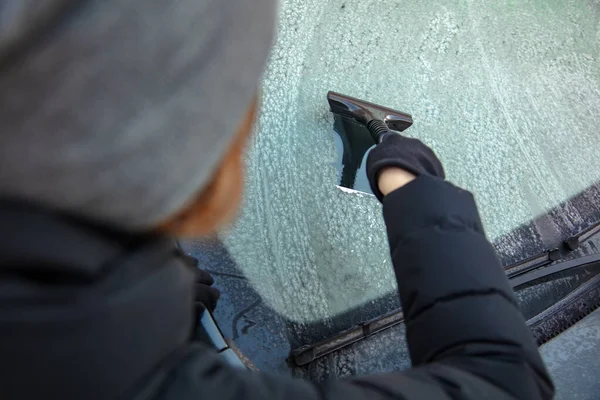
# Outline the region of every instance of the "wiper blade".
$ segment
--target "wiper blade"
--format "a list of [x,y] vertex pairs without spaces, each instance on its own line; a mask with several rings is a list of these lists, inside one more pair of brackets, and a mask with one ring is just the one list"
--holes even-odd
[[510,285],[514,288],[527,284],[545,277],[575,268],[582,267],[589,264],[594,264],[600,262],[600,253],[594,254],[555,264],[542,268],[531,271],[528,273],[517,276],[510,279]]
[[333,336],[315,344],[309,345],[305,345],[291,352],[288,361],[296,366],[303,366],[317,359],[346,347],[352,344],[404,322],[403,314],[401,310],[397,310],[363,323]]
[[531,257],[505,268],[506,273],[509,279],[517,276],[522,275],[528,272],[550,264],[560,259],[562,256],[560,249],[553,249],[544,252],[542,254]]

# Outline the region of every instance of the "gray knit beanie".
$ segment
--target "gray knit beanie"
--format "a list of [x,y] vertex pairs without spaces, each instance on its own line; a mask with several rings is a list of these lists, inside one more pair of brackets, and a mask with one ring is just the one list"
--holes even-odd
[[5,0],[0,2],[0,198],[22,199],[126,229],[143,230],[154,226],[185,206],[208,182],[228,146],[257,89],[271,43],[276,9],[275,0]]

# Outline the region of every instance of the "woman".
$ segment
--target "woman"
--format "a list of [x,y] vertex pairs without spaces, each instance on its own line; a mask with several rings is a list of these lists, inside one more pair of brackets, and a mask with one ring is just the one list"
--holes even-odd
[[0,272],[0,395],[2,399],[72,398],[249,399],[420,399],[545,399],[553,396],[553,386],[490,243],[486,240],[472,196],[444,181],[444,171],[434,153],[418,140],[393,136],[371,152],[368,162],[369,181],[382,203],[406,321],[407,336],[414,368],[410,371],[321,384],[232,369],[208,348],[190,339],[194,319],[193,306],[195,291],[205,304],[213,307],[218,295],[206,273],[200,276],[200,284],[194,288],[196,274],[173,244],[175,236],[201,236],[213,233],[235,215],[242,186],[242,155],[255,117],[257,89],[271,39],[275,8],[271,0],[180,0],[172,3],[161,0],[10,0],[0,4],[0,120],[2,124],[0,168]]

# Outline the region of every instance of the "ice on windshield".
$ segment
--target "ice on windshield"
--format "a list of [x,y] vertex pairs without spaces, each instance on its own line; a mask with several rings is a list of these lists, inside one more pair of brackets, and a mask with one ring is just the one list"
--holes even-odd
[[224,239],[230,253],[266,303],[285,318],[302,323],[325,320],[368,303],[396,289],[379,204],[375,198],[342,191],[336,187],[335,150],[332,118],[325,96],[329,89],[410,113],[416,122],[405,134],[421,139],[434,148],[445,165],[448,179],[474,192],[490,239],[498,238],[600,180],[600,134],[600,4],[597,0],[529,1],[465,0],[443,1],[283,0],[278,37],[264,81],[262,110],[257,133],[249,152],[245,202],[239,222]]

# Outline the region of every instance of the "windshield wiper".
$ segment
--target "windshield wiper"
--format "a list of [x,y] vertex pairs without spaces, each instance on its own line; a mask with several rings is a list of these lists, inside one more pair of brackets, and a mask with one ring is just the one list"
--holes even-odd
[[348,346],[352,344],[404,322],[403,314],[401,310],[396,310],[392,312],[360,324],[315,344],[309,345],[305,345],[291,352],[288,361],[296,366],[303,366],[319,358]]
[[540,268],[512,278],[509,281],[512,287],[515,288],[535,281],[548,276],[559,273],[590,264],[594,264],[600,262],[600,253],[596,253],[591,255],[577,258],[573,260],[566,261],[548,266],[544,268]]
[[[576,259],[554,264],[555,261],[559,260],[565,255],[577,249],[580,245],[600,232],[600,221],[585,230],[569,238],[563,242],[564,250],[556,249],[550,250],[536,256],[531,257],[505,268],[511,287],[515,288],[554,274],[600,262],[600,253],[582,257]],[[302,366],[308,364],[317,359],[342,349],[366,338],[400,324],[404,322],[402,310],[396,310],[389,313],[358,325],[315,344],[305,345],[291,352],[287,361],[296,366]]]
[[580,245],[590,239],[597,234],[600,233],[600,221],[579,233],[567,239],[562,242],[562,248],[557,248],[545,251],[538,255],[530,257],[517,263],[511,265],[505,268],[506,273],[509,278],[513,278],[553,263],[563,258],[568,254],[578,249]]

